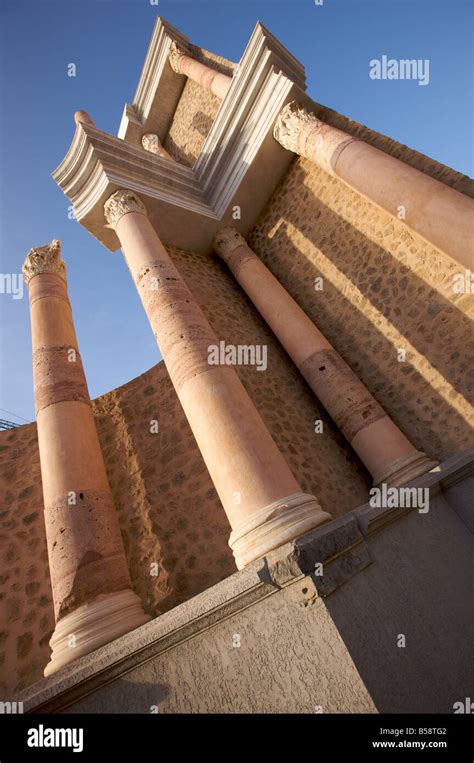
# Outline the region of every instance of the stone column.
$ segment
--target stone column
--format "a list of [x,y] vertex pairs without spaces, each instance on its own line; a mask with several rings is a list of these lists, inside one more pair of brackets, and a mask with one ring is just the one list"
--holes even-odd
[[169,160],[174,161],[173,157],[166,151],[159,140],[158,135],[151,133],[145,133],[142,137],[141,142],[144,149],[149,152]]
[[434,467],[436,463],[414,447],[393,422],[350,368],[279,282],[247,245],[242,235],[234,227],[221,229],[215,237],[214,248],[227,264],[237,280],[284,347],[310,386],[373,476],[375,484],[386,483],[393,486],[402,484]]
[[223,100],[228,91],[233,78],[213,69],[208,66],[197,61],[190,56],[173,41],[170,49],[169,62],[171,67],[175,73],[185,75],[206,89],[211,90],[214,95]]
[[119,190],[107,200],[104,208],[106,219],[116,230],[126,261],[163,356],[167,369],[232,528],[229,544],[233,550],[237,566],[241,568],[275,548],[317,526],[331,517],[320,508],[316,497],[303,493],[232,367],[209,364],[209,349],[218,345],[218,340],[199,306],[172,262],[147,216],[144,204],[134,192]]
[[[363,141],[325,123],[296,102],[290,102],[280,113],[274,128],[274,136],[283,147],[309,159],[317,164],[330,174],[343,180],[352,188],[403,222],[427,241],[462,264],[466,268],[473,268],[474,214],[474,201],[466,196]],[[404,210],[405,218],[399,218],[400,207]]]
[[32,338],[35,401],[45,513],[46,531],[56,626],[50,642],[53,654],[44,675],[51,674],[70,662],[148,621],[137,596],[133,592],[114,505],[108,483],[74,328],[66,281],[66,267],[60,256],[60,241],[55,242],[29,251],[22,269],[29,290]]

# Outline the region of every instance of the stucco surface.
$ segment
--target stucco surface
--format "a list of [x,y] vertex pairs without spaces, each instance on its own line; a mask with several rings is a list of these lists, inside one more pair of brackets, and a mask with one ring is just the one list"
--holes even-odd
[[257,603],[215,626],[183,642],[74,704],[64,712],[168,713],[243,712],[275,713],[372,713],[377,711],[321,599],[307,601],[308,583],[304,580]]
[[452,713],[456,702],[472,695],[473,674],[472,643],[474,636],[474,608],[471,592],[474,585],[473,564],[474,536],[442,495],[431,495],[429,512],[423,514],[413,511],[369,538],[369,547],[373,562],[324,601],[380,713]]

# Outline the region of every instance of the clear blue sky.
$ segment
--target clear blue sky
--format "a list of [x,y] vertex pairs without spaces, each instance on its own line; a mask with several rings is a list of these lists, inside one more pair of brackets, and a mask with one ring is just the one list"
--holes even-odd
[[[158,7],[147,0],[2,0],[0,13],[1,39],[1,175],[0,251],[2,273],[18,273],[28,249],[60,237],[69,275],[69,288],[78,336],[92,398],[120,385],[150,368],[160,357],[121,254],[111,254],[67,215],[68,202],[49,175],[68,150],[74,132],[73,111],[87,109],[100,129],[117,134],[124,103],[133,98],[156,16],[163,16],[197,44],[237,62],[258,19],[306,66],[309,93],[315,100],[472,176],[472,126],[473,84],[471,43],[473,0],[326,0],[318,7],[313,0],[159,0]],[[1,326],[0,407],[16,415],[0,411],[0,417],[21,421],[34,419],[28,301],[25,288],[23,299],[14,300],[10,294],[0,294]],[[372,81],[368,76],[370,60],[382,57],[430,59],[430,83],[423,87],[412,81]],[[67,77],[67,64],[76,63],[77,77]]]

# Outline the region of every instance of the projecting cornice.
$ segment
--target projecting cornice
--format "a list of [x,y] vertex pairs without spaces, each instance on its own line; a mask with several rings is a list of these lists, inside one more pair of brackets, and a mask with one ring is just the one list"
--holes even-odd
[[[200,251],[208,251],[217,230],[228,224],[236,224],[232,216],[233,207],[238,204],[242,210],[239,228],[245,235],[253,226],[261,210],[287,169],[293,157],[273,139],[273,127],[283,106],[293,99],[306,100],[304,67],[261,24],[257,24],[233,77],[232,82],[193,169],[145,151],[141,145],[141,136],[150,124],[156,94],[171,77],[181,79],[181,75],[175,74],[167,61],[173,33],[178,43],[186,47],[187,39],[160,19],[156,25],[133,107],[129,107],[127,131],[136,132],[125,140],[111,135],[83,122],[79,124],[67,155],[52,175],[73,205],[77,220],[112,252],[119,248],[119,242],[103,216],[103,203],[116,189],[125,188],[138,193],[146,205],[148,215],[165,244]],[[166,109],[160,100],[162,115],[161,129],[153,122],[153,130],[163,142],[171,117],[164,116]],[[172,97],[173,113],[177,102]]]
[[186,82],[186,76],[177,76],[169,65],[168,59],[173,41],[186,50],[190,40],[162,18],[158,16],[152,35],[139,81],[132,104],[125,105],[118,136],[123,139],[140,145],[142,132],[155,132],[162,142],[167,133]]

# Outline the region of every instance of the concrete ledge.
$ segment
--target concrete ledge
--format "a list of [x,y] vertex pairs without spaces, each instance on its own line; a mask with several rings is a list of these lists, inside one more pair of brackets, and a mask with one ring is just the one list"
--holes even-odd
[[282,587],[306,575],[310,576],[319,595],[327,596],[352,577],[371,563],[370,553],[354,517],[348,514],[324,525],[272,552],[266,556],[266,570],[270,579],[275,585]]
[[[452,486],[464,482],[469,476],[474,474],[474,451],[469,451],[456,454],[446,460],[429,472],[408,483],[405,487],[429,488],[431,498],[449,490]],[[363,535],[368,538],[372,533],[377,532],[387,525],[416,510],[412,508],[376,508],[367,503],[351,512],[356,519]],[[464,495],[465,500],[462,507],[457,508],[467,511],[467,505],[473,504],[472,497],[469,502],[469,496]],[[460,513],[454,505],[454,510]]]
[[270,582],[265,582],[260,572],[263,562],[257,561],[243,570],[237,572],[216,585],[142,626],[87,655],[47,678],[42,679],[21,693],[20,701],[24,703],[24,712],[58,712],[121,675],[161,653],[247,608],[278,590]]

